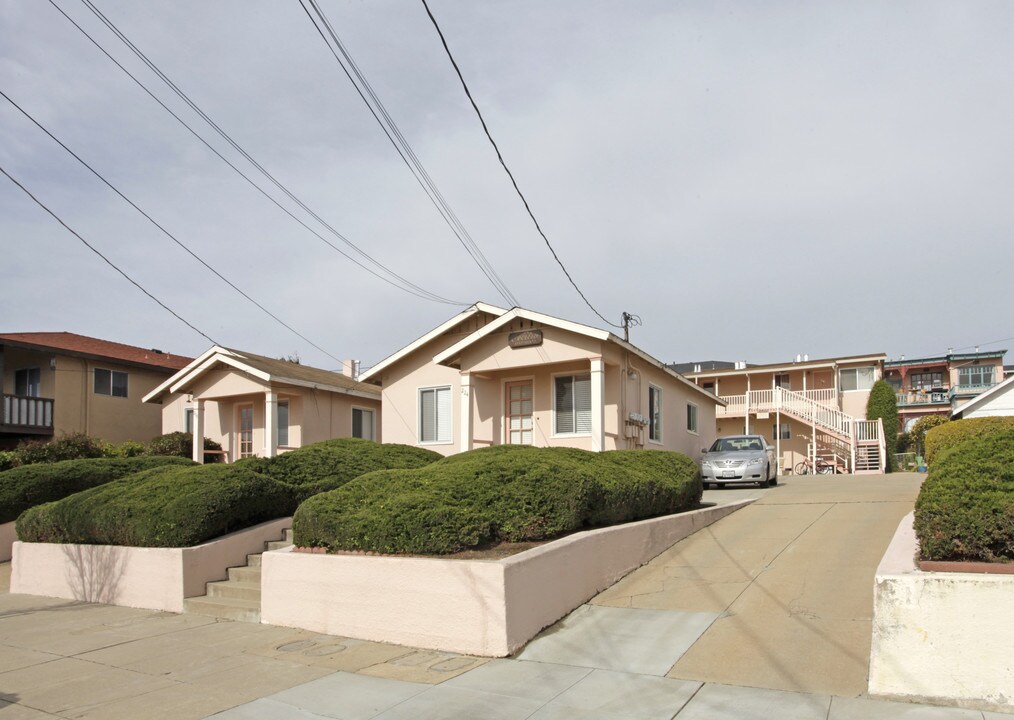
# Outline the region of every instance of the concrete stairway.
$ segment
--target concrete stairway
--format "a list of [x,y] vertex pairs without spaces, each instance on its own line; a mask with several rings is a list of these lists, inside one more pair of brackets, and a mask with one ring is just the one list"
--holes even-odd
[[[184,599],[184,612],[225,619],[259,623],[261,606],[261,553],[247,555],[247,566],[227,568],[227,580],[206,583],[207,594],[202,596]],[[265,542],[265,550],[273,550],[292,545],[292,529],[285,529],[282,540]]]

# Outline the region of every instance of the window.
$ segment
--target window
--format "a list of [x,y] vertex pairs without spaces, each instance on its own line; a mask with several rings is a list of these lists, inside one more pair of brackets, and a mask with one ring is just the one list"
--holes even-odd
[[661,389],[653,385],[649,385],[649,396],[648,400],[649,412],[649,439],[657,442],[661,442],[662,436],[662,426]]
[[360,408],[352,408],[352,437],[374,441],[374,411]]
[[780,424],[776,423],[772,425],[772,439],[775,440],[779,439],[779,429],[780,431],[780,439],[785,440],[791,439],[791,434],[790,425],[787,423],[782,423]]
[[591,433],[591,383],[590,374],[555,377],[554,396],[555,420],[554,429],[555,434]]
[[253,456],[253,435],[254,413],[252,404],[239,407],[239,457],[244,458]]
[[184,432],[193,434],[195,410],[194,408],[185,408],[184,413]]
[[451,399],[451,387],[444,387],[421,389],[420,393],[419,442],[424,443],[451,443],[452,414]]
[[958,369],[958,384],[964,386],[968,385],[979,386],[993,386],[995,366],[989,365],[987,366],[976,366],[962,367]]
[[790,376],[786,373],[787,374],[776,374],[774,377],[774,381],[775,387],[783,388],[786,390],[791,390]]
[[875,367],[861,367],[857,368],[843,369],[839,371],[840,385],[841,391],[867,390],[871,389],[874,383],[875,375]]
[[687,403],[687,431],[694,434],[698,434],[698,407],[692,403]]
[[914,391],[926,389],[927,390],[934,388],[941,388],[943,385],[943,372],[932,372],[930,373],[919,373],[909,375],[909,388]]
[[702,386],[704,390],[715,394],[715,382],[705,382]]
[[289,446],[289,401],[278,401],[277,406],[277,441],[279,446]]
[[94,394],[107,395],[117,397],[127,397],[128,377],[127,373],[96,368],[94,372]]
[[40,368],[27,368],[16,370],[14,374],[15,395],[26,397],[40,397],[41,391],[41,377]]

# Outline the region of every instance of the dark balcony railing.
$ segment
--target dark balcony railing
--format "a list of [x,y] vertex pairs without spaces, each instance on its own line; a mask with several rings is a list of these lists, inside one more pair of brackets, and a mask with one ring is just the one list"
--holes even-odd
[[18,428],[43,429],[53,429],[53,399],[3,394],[2,399],[2,414],[0,414],[0,425]]

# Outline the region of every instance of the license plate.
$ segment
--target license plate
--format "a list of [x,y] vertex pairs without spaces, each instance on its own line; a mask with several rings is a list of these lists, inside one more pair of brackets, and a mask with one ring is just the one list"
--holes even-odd
[[722,477],[725,478],[733,478],[736,474],[732,471],[728,470],[722,472]]

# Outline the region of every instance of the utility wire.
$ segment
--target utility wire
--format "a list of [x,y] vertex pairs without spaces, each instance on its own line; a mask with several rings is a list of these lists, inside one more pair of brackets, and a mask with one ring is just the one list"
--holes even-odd
[[[507,174],[517,194],[521,200],[528,214],[555,260],[571,284],[585,303],[602,321],[615,328],[627,329],[626,325],[618,325],[605,318],[590,302],[578,286],[561,260],[541,227],[510,169],[506,163],[498,146],[493,138],[484,118],[469,89],[460,69],[451,52],[445,37],[426,0],[421,0],[424,8],[439,36],[444,49],[479,120],[486,136],[493,147],[500,163]],[[624,313],[625,319],[628,313]]]
[[[336,33],[333,27],[315,0],[299,0],[301,6],[365,104],[399,155],[466,251],[501,296],[514,307],[518,305],[517,299],[511,292],[452,209],[416,155],[396,124]],[[332,46],[338,47],[338,53]]]
[[[101,52],[199,141],[270,202],[332,249],[367,272],[390,285],[415,296],[436,302],[464,306],[468,303],[447,299],[418,287],[371,257],[329,225],[318,219],[333,234],[383,271],[397,279],[400,283],[385,277],[343,251],[286,208],[208,142],[118,61],[91,35],[72,18],[53,0],[48,1]],[[103,22],[126,44],[134,50],[135,54],[183,98],[182,92],[144,56],[107,19]],[[228,142],[232,143],[231,139],[194,105],[192,105]],[[255,167],[259,166],[250,158]],[[96,8],[94,12],[101,14]]]
[[102,175],[66,145],[5,93],[1,88],[0,95],[18,110],[27,118],[108,187],[163,233],[167,237],[234,290],[282,326],[319,351],[337,362],[342,363],[341,359],[333,355],[296,330],[278,317],[220,273],[126,196]]
[[9,179],[61,225],[112,268],[156,303],[190,328],[215,345],[219,345],[216,341],[193,325],[178,314],[123,271],[97,249],[89,243],[69,226],[16,179],[0,165],[0,172]]

